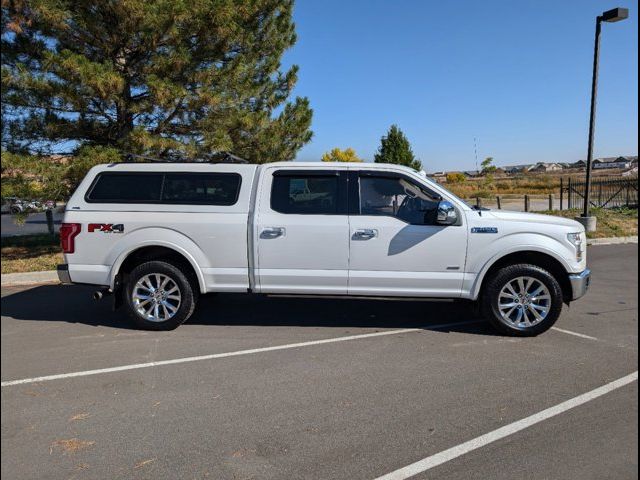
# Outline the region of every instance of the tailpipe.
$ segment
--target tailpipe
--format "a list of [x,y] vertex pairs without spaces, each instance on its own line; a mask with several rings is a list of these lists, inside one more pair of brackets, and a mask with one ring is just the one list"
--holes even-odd
[[93,293],[93,299],[97,301],[99,301],[103,299],[103,297],[110,294],[110,292],[108,288],[106,288],[104,289],[98,290]]

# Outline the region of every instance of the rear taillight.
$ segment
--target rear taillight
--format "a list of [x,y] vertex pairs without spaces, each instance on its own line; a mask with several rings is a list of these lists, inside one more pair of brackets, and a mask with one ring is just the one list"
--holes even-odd
[[77,223],[63,223],[60,228],[60,241],[62,249],[64,254],[70,254],[74,253],[75,249],[75,237],[80,233],[81,229],[81,224]]

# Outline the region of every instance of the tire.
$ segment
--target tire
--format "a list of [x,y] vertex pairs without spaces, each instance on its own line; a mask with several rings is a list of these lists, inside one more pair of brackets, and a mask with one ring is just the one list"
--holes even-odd
[[[139,328],[147,330],[173,330],[186,321],[194,312],[197,301],[197,287],[182,270],[180,265],[165,261],[154,260],[143,263],[134,268],[128,276],[123,293],[124,297],[123,302],[128,314]],[[148,300],[144,297],[153,297]],[[147,315],[142,314],[147,311]]]
[[[539,335],[552,327],[559,317],[562,310],[563,297],[561,288],[557,280],[547,271],[537,266],[528,264],[518,264],[501,268],[486,282],[482,296],[482,310],[485,317],[499,332],[507,335],[525,337]],[[524,294],[520,298],[521,292],[525,292],[528,296]]]

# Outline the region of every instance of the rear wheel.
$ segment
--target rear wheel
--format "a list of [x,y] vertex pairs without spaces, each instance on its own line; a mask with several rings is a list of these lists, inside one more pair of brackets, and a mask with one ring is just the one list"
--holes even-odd
[[535,336],[549,329],[557,321],[562,309],[562,290],[557,280],[547,271],[537,266],[526,264],[520,264],[505,267],[497,271],[495,275],[488,280],[483,292],[483,307],[484,315],[496,329],[505,334],[516,336]]
[[163,261],[150,261],[141,264],[132,270],[128,277],[126,286],[124,290],[124,301],[128,314],[140,328],[151,330],[171,330],[176,328],[190,317],[196,307],[196,290],[190,280],[181,270],[178,265]]

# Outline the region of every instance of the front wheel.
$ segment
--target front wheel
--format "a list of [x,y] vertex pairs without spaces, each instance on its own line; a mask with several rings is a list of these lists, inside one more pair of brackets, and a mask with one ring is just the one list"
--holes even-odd
[[497,271],[493,277],[488,280],[483,292],[482,302],[484,315],[495,328],[505,334],[515,336],[535,336],[549,329],[558,319],[562,309],[563,294],[558,282],[549,272],[535,265],[519,264],[505,267]]
[[196,302],[196,296],[193,285],[177,265],[163,261],[149,261],[139,265],[130,273],[123,293],[126,310],[137,326],[149,330],[173,330],[188,319],[194,311]]

